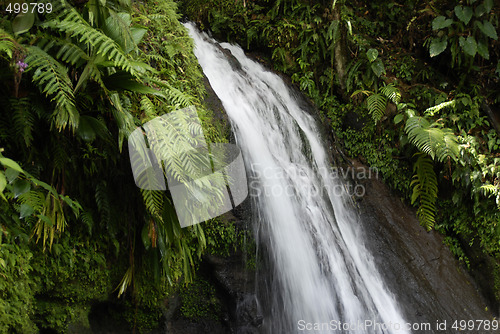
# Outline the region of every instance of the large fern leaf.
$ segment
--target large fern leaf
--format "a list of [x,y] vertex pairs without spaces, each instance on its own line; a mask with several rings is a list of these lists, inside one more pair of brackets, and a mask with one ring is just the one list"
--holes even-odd
[[405,131],[408,135],[410,142],[416,146],[421,151],[440,161],[444,161],[448,156],[454,160],[458,160],[459,148],[457,138],[450,129],[440,129],[436,123],[430,124],[428,120],[423,117],[409,117],[405,126]]
[[53,115],[53,120],[58,130],[63,130],[68,126],[74,130],[78,127],[79,114],[75,106],[72,83],[69,77],[67,68],[42,49],[36,46],[31,46],[27,48],[27,56],[25,61],[29,65],[28,69],[33,72],[33,80],[38,86],[40,90],[48,96],[51,96],[56,105]]
[[15,46],[14,38],[9,34],[2,29],[0,29],[0,53],[5,52],[9,58],[12,58],[12,56]]
[[387,99],[385,95],[381,94],[371,94],[367,99],[367,106],[368,110],[375,122],[377,122],[384,116],[387,104]]
[[432,159],[426,154],[420,153],[416,162],[414,165],[414,170],[415,174],[410,185],[413,187],[413,191],[411,201],[412,205],[418,203],[419,206],[417,211],[417,215],[422,226],[429,230],[434,226],[435,222],[436,202],[438,190],[436,174],[434,172]]
[[381,89],[381,93],[385,96],[392,102],[396,104],[398,104],[399,103],[401,98],[401,94],[398,88],[393,85],[395,84],[390,84],[386,86],[385,86]]
[[70,34],[73,37],[78,37],[80,43],[88,44],[96,49],[96,53],[101,55],[113,63],[113,65],[126,71],[133,75],[137,74],[135,67],[137,64],[132,63],[130,59],[126,56],[124,52],[117,42],[99,30],[95,29],[86,21],[82,17],[73,7],[72,9],[67,10],[63,19],[61,20],[52,20],[44,24],[44,26]]

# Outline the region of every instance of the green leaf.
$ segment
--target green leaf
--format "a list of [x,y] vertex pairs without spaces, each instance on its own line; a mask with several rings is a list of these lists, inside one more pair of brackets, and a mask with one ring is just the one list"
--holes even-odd
[[451,19],[447,19],[443,16],[437,16],[432,22],[432,28],[433,30],[437,30],[445,28],[451,26],[451,25],[453,22],[453,20]]
[[139,27],[133,27],[130,29],[131,31],[132,38],[135,43],[135,44],[139,44],[142,39],[147,32],[148,30],[147,28]]
[[367,51],[366,54],[367,57],[370,62],[374,62],[377,58],[379,53],[378,50],[372,48]]
[[493,0],[485,0],[483,4],[486,11],[488,13],[492,10],[493,6],[494,5]]
[[475,15],[476,17],[480,17],[486,13],[487,12],[486,10],[486,6],[485,8],[484,4],[480,4],[480,5],[476,7],[475,11]]
[[18,218],[22,219],[31,215],[34,213],[34,210],[32,206],[26,203],[23,203],[20,208],[20,217]]
[[381,75],[386,73],[384,65],[381,59],[377,59],[371,64],[371,68],[377,77],[380,77]]
[[7,184],[7,181],[5,176],[4,173],[0,172],[0,193],[2,193],[5,188]]
[[460,45],[466,54],[472,57],[476,56],[477,50],[477,44],[475,38],[472,36],[470,36],[465,39],[464,37],[460,37],[459,40]]
[[404,114],[397,114],[394,118],[394,122],[395,124],[399,124],[404,118]]
[[471,7],[465,6],[467,7],[463,7],[458,5],[455,8],[455,13],[458,18],[466,25],[469,23],[473,15],[473,11],[472,11]]
[[498,35],[496,30],[492,23],[486,20],[483,20],[483,22],[476,21],[476,23],[481,32],[487,36],[495,40],[499,39],[498,38]]
[[26,13],[21,13],[17,15],[14,19],[12,23],[12,29],[15,35],[18,35],[23,33],[29,31],[32,26],[33,26],[35,19],[35,15],[29,11]]
[[24,173],[24,172],[20,166],[14,161],[8,158],[7,158],[4,157],[0,158],[0,163],[4,165],[4,166],[12,169],[20,173]]
[[27,192],[31,189],[31,185],[29,181],[20,179],[16,180],[13,185],[13,190],[15,198],[16,198],[23,194]]
[[432,38],[429,49],[430,57],[434,57],[442,53],[446,48],[448,43],[446,35],[441,38]]
[[149,237],[149,230],[147,225],[144,225],[142,230],[141,235],[142,241],[145,248],[147,251],[151,246],[151,240]]
[[478,42],[478,46],[477,48],[478,52],[484,59],[489,60],[489,54],[488,45],[482,41],[480,41]]
[[5,176],[6,176],[8,182],[11,183],[18,177],[19,173],[19,171],[17,171],[11,168],[7,168],[5,172]]

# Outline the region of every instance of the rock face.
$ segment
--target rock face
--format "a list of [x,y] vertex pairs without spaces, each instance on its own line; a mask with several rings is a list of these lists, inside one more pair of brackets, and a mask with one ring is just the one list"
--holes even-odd
[[[435,231],[428,232],[419,225],[414,209],[407,206],[398,198],[390,193],[389,189],[379,179],[363,180],[360,184],[366,191],[365,195],[357,200],[360,221],[364,229],[366,244],[388,286],[397,297],[408,321],[414,323],[430,322],[435,327],[436,321],[447,321],[447,330],[438,333],[456,333],[451,327],[455,320],[491,320],[494,316],[487,309],[485,300],[479,293],[475,284],[469,275],[453,256],[448,248],[443,242],[443,237]],[[355,161],[351,161],[353,168],[361,169],[366,167]]]

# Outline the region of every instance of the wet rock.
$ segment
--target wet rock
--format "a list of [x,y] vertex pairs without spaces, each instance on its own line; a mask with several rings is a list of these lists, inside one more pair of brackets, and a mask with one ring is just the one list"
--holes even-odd
[[[419,225],[414,209],[407,206],[397,197],[390,193],[389,189],[378,179],[363,180],[366,193],[358,207],[359,221],[364,230],[367,248],[373,256],[377,265],[389,288],[396,297],[405,314],[407,321],[413,323],[429,322],[435,325],[437,321],[447,321],[447,329],[438,333],[456,333],[450,326],[456,320],[492,320],[493,316],[487,309],[486,301],[479,292],[475,283],[463,267],[459,264],[443,241],[443,237],[435,231],[428,232]],[[361,167],[360,162],[353,161],[354,166]]]

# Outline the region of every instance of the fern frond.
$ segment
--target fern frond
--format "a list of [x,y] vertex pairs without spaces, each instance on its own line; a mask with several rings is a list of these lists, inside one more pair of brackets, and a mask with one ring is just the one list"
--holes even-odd
[[381,94],[371,94],[367,99],[367,106],[368,110],[375,122],[377,122],[384,116],[387,104],[387,97]]
[[408,135],[410,142],[416,146],[421,151],[430,155],[433,159],[437,158],[438,161],[444,161],[448,156],[454,160],[458,160],[459,148],[457,138],[450,129],[442,129],[438,128],[436,123],[431,125],[424,117],[409,117],[405,126],[405,131]]
[[66,15],[62,21],[54,20],[45,23],[44,26],[69,34],[73,37],[78,37],[80,43],[88,44],[96,48],[96,53],[101,55],[113,63],[113,65],[122,69],[128,72],[132,75],[136,76],[137,72],[133,67],[137,64],[132,64],[131,62],[117,42],[102,32],[94,28],[86,21],[79,14],[74,8],[72,8],[66,12]]
[[29,64],[28,71],[34,71],[33,80],[38,86],[41,91],[47,96],[53,96],[52,100],[56,105],[53,115],[53,120],[58,130],[64,130],[68,125],[73,130],[78,127],[79,114],[75,106],[72,83],[69,77],[67,68],[42,49],[36,46],[31,46],[26,49],[28,53],[25,61]]
[[98,210],[101,216],[101,222],[106,225],[108,225],[111,219],[111,207],[109,201],[109,196],[107,192],[107,185],[105,181],[103,181],[96,185],[95,194],[95,198]]
[[145,114],[146,116],[145,120],[150,120],[157,116],[156,108],[157,108],[153,103],[148,97],[144,95],[141,100],[141,108]]
[[160,218],[162,214],[163,208],[163,191],[141,189],[141,193],[143,198],[144,203],[149,213],[156,218]]
[[3,52],[7,53],[8,58],[12,58],[13,53],[15,46],[15,42],[13,37],[5,31],[2,29],[0,29],[0,53]]
[[174,87],[168,84],[168,88],[164,90],[166,95],[169,102],[175,109],[187,107],[191,106],[193,103],[193,98],[187,94]]
[[74,65],[79,66],[88,61],[90,57],[88,55],[80,46],[73,43],[70,39],[57,37],[51,33],[38,41],[37,46],[43,50],[48,53],[55,54],[55,58],[67,63]]
[[435,106],[429,108],[424,111],[424,113],[430,115],[428,116],[433,116],[438,112],[443,109],[447,107],[451,107],[455,105],[456,103],[455,99],[451,101],[447,101],[439,104]]
[[392,102],[395,104],[397,104],[399,103],[401,98],[401,94],[398,88],[393,85],[395,84],[389,84],[381,89],[381,93],[385,96]]
[[413,189],[411,200],[412,205],[418,202],[419,206],[417,211],[417,215],[422,226],[429,230],[435,225],[435,219],[436,207],[435,205],[438,191],[437,180],[433,167],[433,163],[431,159],[428,155],[420,153],[416,162],[414,165],[414,170],[415,174],[410,185]]
[[21,139],[26,146],[30,148],[33,137],[32,133],[34,126],[35,116],[31,106],[31,100],[28,98],[20,98],[18,99],[10,99],[10,104],[12,112],[12,119],[11,128],[15,131],[14,135],[16,139]]

